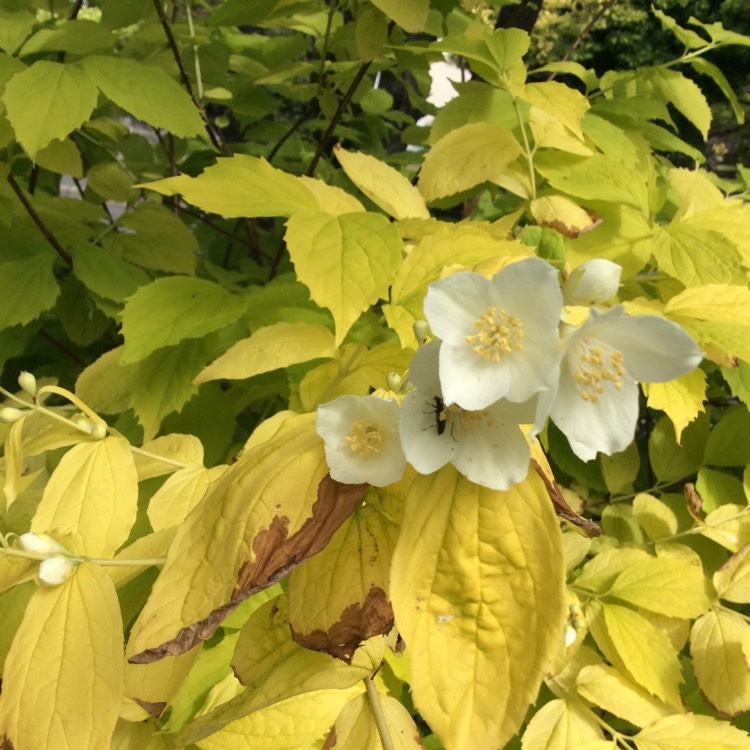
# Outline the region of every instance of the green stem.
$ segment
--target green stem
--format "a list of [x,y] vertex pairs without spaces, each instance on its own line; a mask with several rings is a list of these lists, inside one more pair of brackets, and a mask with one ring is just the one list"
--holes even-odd
[[30,552],[8,546],[4,546],[0,553],[15,557],[41,562],[47,559],[58,557],[72,560],[79,563],[92,563],[107,567],[141,567],[160,566],[165,563],[166,558],[120,559],[116,559],[96,558],[70,553],[65,554],[61,552],[54,553]]
[[395,750],[395,745],[390,734],[378,691],[371,676],[364,680],[369,705],[377,728],[383,750]]
[[533,161],[533,152],[530,146],[528,137],[521,113],[518,99],[510,88],[508,89],[513,101],[514,108],[521,133],[523,145],[524,153],[526,157],[528,167],[531,193],[530,197],[531,201],[536,199],[536,186],[535,173]]
[[[198,44],[193,44],[192,48],[194,55],[194,67],[196,79],[197,91],[197,97],[200,102],[203,100],[204,94],[198,48]],[[190,0],[187,0],[185,7],[190,37],[195,39],[195,34],[191,9],[191,4]]]

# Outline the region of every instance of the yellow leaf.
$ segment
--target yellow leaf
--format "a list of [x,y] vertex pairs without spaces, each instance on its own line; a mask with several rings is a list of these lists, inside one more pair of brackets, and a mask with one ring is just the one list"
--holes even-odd
[[[138,664],[126,663],[124,673],[125,694],[132,699],[154,704],[154,708],[164,708],[159,704],[166,704],[170,702],[181,686],[195,663],[200,651],[196,650],[176,656],[170,656],[157,662],[146,664]],[[126,657],[132,653],[132,647],[129,643],[126,652]]]
[[516,87],[516,94],[536,107],[540,108],[551,115],[559,121],[582,141],[584,137],[581,127],[581,119],[590,106],[585,96],[578,91],[564,84],[552,81],[527,84],[522,87]]
[[[164,559],[176,531],[176,527],[171,527],[163,530],[142,536],[118,552],[113,559],[118,560],[125,560]],[[143,565],[131,566],[122,565],[107,567],[107,571],[114,584],[118,588],[134,578],[144,571]]]
[[691,631],[690,648],[695,676],[702,693],[715,709],[721,714],[733,717],[750,709],[750,672],[743,656],[742,643],[750,627],[741,614],[725,609],[716,608],[700,618],[694,623]]
[[529,208],[536,223],[556,230],[568,237],[577,237],[591,227],[594,223],[594,218],[578,204],[568,197],[560,195],[552,195],[533,200],[530,204]]
[[196,376],[193,383],[198,384],[219,379],[242,379],[319,358],[332,358],[336,356],[336,348],[333,335],[325,326],[301,322],[289,323],[282,322],[259,329],[248,338],[240,340]]
[[601,729],[589,711],[579,702],[555,699],[547,703],[533,715],[523,735],[522,742],[523,750],[579,750],[590,742],[604,739]]
[[720,598],[737,603],[750,603],[750,544],[746,544],[723,565],[713,576],[713,583]]
[[[338,750],[379,750],[383,747],[371,706],[367,695],[359,695],[346,704],[337,718],[325,747],[334,747]],[[385,694],[378,695],[386,727],[394,750],[419,750],[424,748],[419,730],[405,707],[395,699]]]
[[676,204],[679,208],[671,220],[681,222],[695,215],[721,207],[724,202],[724,197],[721,191],[711,180],[708,172],[700,169],[670,168],[667,174],[667,178],[670,188],[677,197]]
[[720,322],[730,323],[741,326],[750,326],[750,290],[745,286],[738,286],[726,284],[709,284],[687,289],[671,298],[666,304],[664,309],[665,315],[683,318],[690,318],[703,321]]
[[191,466],[203,466],[204,450],[200,439],[193,435],[173,433],[159,437],[143,445],[135,454],[134,459],[139,481],[158,476]]
[[181,524],[195,505],[199,502],[204,495],[210,483],[220,477],[226,469],[226,464],[209,469],[199,466],[190,466],[173,473],[150,499],[147,514],[154,532]]
[[246,689],[234,698],[189,723],[180,733],[180,741],[184,744],[198,742],[237,720],[297,695],[328,689],[344,690],[356,685],[376,668],[366,654],[360,652],[351,666],[326,654],[319,653],[303,648],[292,640],[288,622],[286,596],[282,594],[259,607],[251,616],[240,633],[232,660],[233,672]]
[[22,434],[27,417],[22,417],[10,426],[6,439],[4,449],[4,479],[3,490],[5,497],[5,510],[7,511],[18,496],[19,483],[21,479],[23,465]]
[[138,490],[136,473],[129,442],[122,437],[108,437],[96,442],[79,444],[66,453],[51,476],[31,524],[31,532],[72,536],[71,549],[75,552],[94,557],[110,556],[125,542],[136,519]]
[[705,583],[701,565],[688,560],[664,557],[658,557],[636,562],[618,574],[609,589],[608,595],[642,608],[668,616],[687,618],[697,617],[708,609],[709,603],[705,590]]
[[646,386],[649,408],[663,410],[673,423],[678,442],[685,427],[696,418],[699,413],[705,411],[704,404],[706,393],[706,374],[700,369],[696,369],[667,383],[651,383]]
[[420,193],[405,176],[384,162],[372,156],[359,152],[349,152],[337,145],[334,149],[334,154],[347,175],[362,192],[389,215],[397,219],[418,218],[429,218],[430,214]]
[[627,675],[653,695],[676,708],[681,706],[679,685],[682,680],[680,667],[676,652],[667,637],[646,619],[627,607],[614,604],[600,605],[589,605],[587,619],[591,633],[602,652],[615,668]]
[[361,642],[376,635],[388,633],[393,626],[393,612],[388,598],[391,557],[398,531],[395,525],[368,503],[353,514],[339,529],[324,550],[295,569],[289,577],[289,625],[296,641],[301,645],[348,661]]
[[321,690],[296,696],[251,714],[246,717],[233,722],[223,729],[201,740],[200,746],[202,750],[286,750],[319,750],[323,739],[330,729],[344,705],[364,689],[359,685],[347,690]]
[[4,554],[0,556],[0,594],[14,586],[27,580],[33,580],[36,575],[36,564],[30,560],[23,558]]
[[327,478],[322,442],[314,430],[314,413],[288,418],[270,440],[250,448],[224,473],[178,529],[163,568],[131,633],[132,660],[145,663],[187,650],[211,635],[225,618],[246,598],[276,581],[309,556],[320,551],[360,501],[364,485],[341,485]]
[[[448,748],[498,748],[516,732],[530,702],[534,700],[543,674],[562,642],[565,615],[564,566],[561,533],[543,483],[535,474],[505,493],[476,486],[448,466],[433,475],[415,477],[407,492],[402,526],[393,559],[391,597],[399,629],[410,653],[412,669],[412,694],[417,708]],[[540,618],[531,615],[541,607],[545,615]]]
[[332,186],[319,179],[301,175],[299,179],[315,197],[320,210],[331,215],[338,215],[366,210],[359,200],[339,187]]
[[595,151],[579,138],[571,134],[557,117],[538,107],[531,106],[529,112],[529,126],[531,130],[536,148],[555,148],[565,152],[585,156],[591,156]]
[[174,750],[175,746],[170,736],[163,733],[155,723],[143,721],[135,723],[128,721],[120,720],[117,724],[109,750],[156,750]]
[[488,181],[493,182],[502,178],[508,167],[523,152],[520,145],[511,131],[497,125],[485,122],[464,125],[451,131],[437,142],[426,155],[420,173],[418,187],[427,202],[459,193]]
[[750,750],[750,739],[745,732],[732,726],[727,722],[701,715],[686,714],[664,718],[644,729],[631,738],[639,750]]
[[676,711],[675,707],[666,704],[651,695],[644,689],[633,683],[611,666],[600,664],[588,666],[581,670],[576,681],[576,687],[581,696],[595,705],[629,722],[635,726],[642,727],[667,716],[673,715]]
[[714,541],[734,553],[750,541],[750,515],[746,514],[747,507],[733,503],[725,503],[709,513],[700,527],[700,534]]
[[640,493],[633,499],[633,511],[636,519],[648,538],[653,541],[674,535],[678,528],[678,521],[673,511],[663,502],[652,495],[645,493]]
[[285,240],[299,280],[307,286],[313,301],[331,311],[335,322],[336,334],[336,345],[340,344],[361,313],[378,300],[386,297],[388,288],[401,261],[403,243],[396,228],[384,216],[368,212],[353,213],[334,216],[319,212],[305,211],[296,213],[287,222]]
[[96,565],[82,564],[65,584],[50,588],[39,588],[31,598],[6,661],[0,703],[0,736],[6,735],[15,748],[53,748],[61,750],[100,750],[109,746],[122,700],[123,645],[120,609],[114,586],[104,570]]
[[135,386],[136,366],[119,364],[124,346],[120,346],[105,353],[82,371],[77,380],[75,390],[76,394],[95,411],[106,414],[118,414],[128,409],[130,405],[130,397]]

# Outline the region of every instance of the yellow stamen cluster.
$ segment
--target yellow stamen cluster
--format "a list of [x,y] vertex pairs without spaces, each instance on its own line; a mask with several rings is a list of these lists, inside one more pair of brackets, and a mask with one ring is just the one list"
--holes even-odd
[[353,423],[346,441],[350,449],[354,453],[358,453],[363,456],[367,456],[380,453],[383,447],[384,439],[381,427],[375,424],[369,424],[359,419],[357,422]]
[[583,341],[579,346],[578,368],[573,375],[573,380],[577,384],[580,396],[585,401],[596,403],[603,392],[605,383],[611,382],[616,390],[620,390],[622,386],[622,376],[626,373],[622,363],[622,354],[618,350],[602,345],[592,346]]
[[513,351],[521,351],[523,347],[523,339],[524,335],[522,323],[520,319],[494,307],[491,307],[477,319],[474,324],[478,330],[477,334],[465,336],[467,343],[474,344],[473,351],[479,355],[494,362],[498,362]]
[[449,432],[456,440],[460,440],[468,431],[477,427],[483,422],[489,427],[493,426],[491,420],[485,411],[468,411],[463,409],[457,405],[453,404],[444,408],[443,413],[446,424],[446,432]]

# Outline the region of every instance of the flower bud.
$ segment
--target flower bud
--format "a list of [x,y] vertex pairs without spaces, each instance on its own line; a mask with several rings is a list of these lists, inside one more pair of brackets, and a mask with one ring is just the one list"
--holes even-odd
[[34,375],[26,371],[22,371],[18,378],[18,382],[21,388],[28,394],[33,397],[35,397],[37,392],[37,383]]
[[400,375],[396,372],[390,372],[386,377],[386,384],[388,389],[393,392],[398,392],[402,385],[402,379]]
[[427,322],[424,320],[417,320],[413,325],[413,331],[419,345],[421,346],[426,340],[428,335],[429,329]]
[[15,422],[25,416],[26,412],[22,410],[12,407],[5,407],[0,410],[0,422],[10,423]]
[[605,259],[592,259],[579,266],[571,272],[562,289],[565,305],[576,305],[585,306],[603,302],[609,299],[615,295],[619,286],[622,269],[619,265]]
[[48,586],[56,586],[62,584],[69,578],[76,566],[77,562],[68,558],[62,557],[50,557],[40,563],[38,571],[37,578],[39,583]]
[[95,438],[101,440],[107,436],[107,428],[105,424],[99,423],[94,423],[91,427],[90,434]]
[[21,549],[27,552],[37,553],[50,556],[65,551],[65,548],[49,536],[45,534],[37,534],[28,532],[19,536],[18,539]]

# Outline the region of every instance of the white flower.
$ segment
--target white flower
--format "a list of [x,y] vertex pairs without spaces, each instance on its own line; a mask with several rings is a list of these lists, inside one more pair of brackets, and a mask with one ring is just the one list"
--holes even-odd
[[445,406],[438,376],[439,350],[445,345],[434,340],[417,351],[410,367],[410,379],[416,387],[406,397],[402,405],[399,426],[402,446],[408,462],[421,474],[430,474],[450,462],[459,472],[477,484],[494,489],[505,490],[526,477],[530,460],[530,450],[518,422],[532,422],[534,418],[533,406],[500,401],[482,410],[468,411],[456,405]]
[[65,548],[55,540],[46,534],[38,534],[27,532],[18,537],[19,544],[22,550],[43,555],[51,556],[57,553],[66,552]]
[[619,265],[605,259],[593,259],[582,264],[571,272],[562,289],[563,298],[566,305],[573,305],[588,306],[608,300],[615,295],[619,287],[622,269]]
[[400,443],[398,433],[399,407],[395,400],[386,400],[373,396],[342,396],[327,404],[319,406],[316,421],[316,430],[325,443],[325,454],[331,477],[337,481],[350,484],[365,483],[380,487],[399,481],[402,477],[406,462]]
[[540,258],[527,258],[505,267],[490,280],[471,272],[458,273],[430,285],[424,303],[424,311],[434,334],[443,341],[440,352],[439,376],[445,403],[469,410],[481,410],[503,398],[516,402],[525,402],[539,391],[549,387],[548,380],[559,359],[559,341],[558,326],[562,310],[562,299],[555,268]]
[[638,382],[666,382],[693,370],[701,361],[702,353],[685,331],[676,324],[656,316],[627,316],[621,305],[601,313],[592,309],[586,322],[565,340],[558,389],[552,400],[550,416],[567,438],[574,452],[583,460],[592,460],[598,451],[610,455],[625,449],[633,441],[638,414]]

